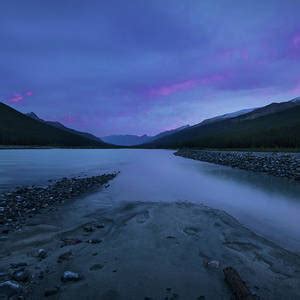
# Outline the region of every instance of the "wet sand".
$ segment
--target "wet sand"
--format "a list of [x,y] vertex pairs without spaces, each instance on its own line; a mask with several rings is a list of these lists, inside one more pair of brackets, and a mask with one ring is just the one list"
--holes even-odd
[[[27,263],[22,269],[30,272],[30,277],[21,284],[23,288],[22,293],[26,299],[43,299],[48,292],[50,299],[231,299],[232,292],[224,281],[223,268],[230,266],[236,269],[251,291],[262,299],[300,299],[300,257],[277,246],[247,229],[226,213],[200,205],[184,203],[151,203],[135,202],[103,207],[93,210],[84,210],[85,205],[77,206],[76,201],[58,207],[55,211],[35,216],[21,231],[8,234],[1,242],[0,257],[0,272],[12,273],[14,269],[10,264]],[[65,271],[72,271],[79,275],[78,281],[64,282],[60,279]],[[46,255],[39,256],[39,249],[45,249]],[[83,204],[87,199],[83,198],[76,200]],[[1,283],[6,275],[2,274]]]

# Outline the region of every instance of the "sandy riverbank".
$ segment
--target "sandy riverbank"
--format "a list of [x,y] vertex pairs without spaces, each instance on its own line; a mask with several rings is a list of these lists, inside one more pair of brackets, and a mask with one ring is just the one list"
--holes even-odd
[[[80,214],[76,213],[76,204],[72,204],[60,206],[56,211],[41,215],[37,215],[19,232],[10,233],[5,240],[1,240],[0,261],[1,283],[10,278],[18,268],[27,274],[24,282],[20,282],[19,292],[27,299],[43,299],[48,292],[50,299],[231,299],[232,293],[224,280],[223,267],[232,266],[237,270],[252,292],[264,299],[296,299],[300,297],[300,257],[279,247],[255,234],[242,226],[233,218],[221,211],[208,208],[204,206],[184,203],[130,203],[112,207],[104,207],[85,214],[80,207]],[[66,270],[80,274],[79,281],[63,282],[61,278]],[[13,264],[23,263],[24,267]]]

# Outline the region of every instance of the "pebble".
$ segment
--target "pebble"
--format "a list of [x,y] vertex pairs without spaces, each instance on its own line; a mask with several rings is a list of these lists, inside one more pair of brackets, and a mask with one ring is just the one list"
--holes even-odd
[[219,268],[220,266],[220,262],[216,260],[213,260],[209,261],[206,259],[203,260],[203,265],[206,267],[215,268]]
[[291,154],[266,152],[262,153],[234,151],[210,151],[186,149],[183,149],[176,152],[175,155],[193,159],[213,163],[256,172],[260,172],[279,177],[284,177],[293,180],[300,181],[300,160],[299,156]]
[[3,294],[9,297],[13,296],[14,295],[19,294],[21,293],[23,289],[21,285],[17,282],[10,280],[3,282],[0,283],[0,295]]
[[98,244],[102,242],[102,240],[94,239],[90,239],[86,242],[90,244]]
[[37,256],[39,257],[37,258],[44,259],[48,256],[48,255],[46,250],[44,249],[39,249],[38,252]]
[[13,280],[20,282],[25,282],[29,281],[29,280],[31,276],[30,272],[29,271],[24,269],[19,269],[21,270],[17,270],[13,272],[11,277],[12,277]]
[[[0,211],[0,226],[5,225],[11,229],[17,229],[24,225],[28,219],[39,213],[46,208],[57,204],[62,203],[66,200],[74,198],[96,187],[102,186],[115,177],[118,174],[116,173],[80,178],[64,178],[44,187],[37,186],[31,187],[20,187],[11,192],[0,195],[1,202]],[[87,232],[91,232],[89,227]],[[92,227],[91,230],[95,230]]]
[[62,282],[67,282],[78,281],[82,279],[82,276],[78,273],[70,271],[66,271],[62,274],[64,275],[61,277]]

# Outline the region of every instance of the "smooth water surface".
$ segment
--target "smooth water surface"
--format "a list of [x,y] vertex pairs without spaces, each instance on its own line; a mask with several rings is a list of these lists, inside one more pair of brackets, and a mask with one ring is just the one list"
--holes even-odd
[[117,178],[111,182],[110,188],[95,195],[96,200],[106,204],[122,201],[187,201],[205,204],[212,207],[221,209],[234,216],[243,224],[262,235],[289,249],[300,251],[300,184],[286,180],[258,173],[254,173],[174,156],[173,151],[161,150],[82,150],[53,149],[49,150],[0,150],[0,193],[20,185],[43,184],[49,180],[69,176],[97,174],[112,171],[121,171]]

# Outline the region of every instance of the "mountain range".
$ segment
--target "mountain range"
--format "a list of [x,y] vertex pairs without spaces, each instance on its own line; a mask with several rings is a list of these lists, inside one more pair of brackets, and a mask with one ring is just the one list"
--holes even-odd
[[46,122],[40,119],[34,114],[25,115],[19,112],[5,104],[0,102],[0,145],[21,146],[40,146],[63,147],[88,147],[103,148],[114,147],[111,145],[107,144],[91,135],[73,130],[66,127],[61,124],[54,122]]
[[58,122],[48,121],[43,120],[34,113],[23,114],[5,104],[0,102],[0,145],[68,147],[81,147],[110,148],[122,146],[126,147],[153,148],[178,148],[187,147],[210,148],[300,148],[300,97],[288,101],[270,104],[262,107],[242,110],[208,119],[192,126],[187,125],[152,136],[116,135],[99,138],[89,133],[79,131],[69,128]]
[[105,142],[116,145],[125,146],[135,146],[147,143],[154,141],[163,137],[174,133],[187,128],[189,127],[189,125],[185,125],[178,128],[162,132],[154,136],[142,135],[143,136],[133,135],[113,135],[101,137],[101,139]]
[[166,136],[144,145],[145,148],[175,148],[188,147],[211,148],[300,148],[300,96],[290,101],[277,103],[272,103],[263,107],[247,110],[210,119],[170,135]]

